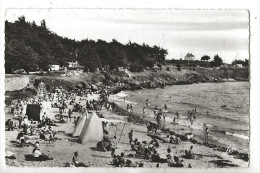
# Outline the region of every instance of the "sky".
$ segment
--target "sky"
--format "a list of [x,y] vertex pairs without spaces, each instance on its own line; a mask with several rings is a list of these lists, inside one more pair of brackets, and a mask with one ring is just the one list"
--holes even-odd
[[213,59],[214,55],[218,54],[226,63],[230,63],[236,59],[249,59],[248,45],[249,43],[249,18],[247,10],[177,10],[167,9],[162,10],[148,9],[7,9],[5,13],[6,18],[9,22],[13,22],[23,15],[27,21],[35,21],[38,25],[42,19],[45,19],[47,27],[52,31],[62,36],[77,40],[90,39],[94,40],[101,39],[109,42],[113,39],[125,44],[129,41],[140,44],[145,43],[151,46],[157,45],[168,50],[168,54],[166,59],[178,59],[183,58],[188,53],[195,55],[195,59],[199,59],[204,55],[208,55]]

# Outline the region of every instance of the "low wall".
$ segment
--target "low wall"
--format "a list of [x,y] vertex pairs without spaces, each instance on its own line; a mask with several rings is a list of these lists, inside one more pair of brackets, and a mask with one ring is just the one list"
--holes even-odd
[[27,76],[6,76],[5,81],[5,91],[13,91],[20,90],[26,87],[27,85],[28,83],[29,85],[29,77]]

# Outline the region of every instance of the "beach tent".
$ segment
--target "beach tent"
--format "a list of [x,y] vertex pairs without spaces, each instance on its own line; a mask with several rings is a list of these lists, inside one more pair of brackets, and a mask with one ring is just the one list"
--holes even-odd
[[102,140],[103,138],[103,130],[102,121],[99,120],[99,118],[95,112],[91,115],[90,114],[89,120],[88,118],[86,122],[85,120],[85,123],[81,131],[79,138],[82,144],[86,143],[87,142],[98,142]]
[[27,115],[29,120],[38,121],[40,121],[40,105],[38,104],[28,104],[27,107],[26,111],[26,115]]
[[79,121],[78,121],[76,126],[72,134],[73,137],[80,136],[80,134],[87,119],[87,115],[83,115],[85,116],[80,117]]

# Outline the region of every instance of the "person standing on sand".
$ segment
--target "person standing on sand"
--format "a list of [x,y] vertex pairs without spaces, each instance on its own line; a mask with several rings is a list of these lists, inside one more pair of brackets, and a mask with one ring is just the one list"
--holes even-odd
[[68,112],[68,117],[70,120],[71,123],[71,117],[72,119],[71,115],[73,114],[70,108]]
[[190,121],[191,125],[193,125],[194,117],[194,115],[193,115],[191,116],[190,117]]
[[167,115],[167,111],[168,113],[167,109],[167,105],[165,104],[163,108],[164,108],[162,115],[165,122],[165,119]]
[[109,112],[112,112],[112,105],[110,103],[109,108]]
[[166,111],[163,111],[162,114],[164,122],[167,115]]
[[133,112],[133,105],[131,103],[130,108],[131,112]]
[[209,132],[208,127],[206,127],[204,132],[205,134],[205,143],[208,144],[208,142]]
[[146,107],[143,107],[143,119],[146,115],[146,110],[145,112]]
[[131,144],[133,140],[133,130],[131,130],[128,134],[129,140],[130,145]]
[[159,110],[159,113],[157,115],[157,121],[159,128],[161,125],[161,114]]
[[154,111],[154,116],[157,117],[158,111],[157,106],[155,106]]
[[179,118],[179,112],[178,111],[176,112],[177,118],[178,120]]
[[149,100],[148,98],[146,101],[146,106],[149,106],[148,102]]
[[111,147],[110,145],[111,149],[111,157],[113,158],[115,154],[115,151],[117,147],[117,140],[115,139],[117,139],[115,135],[111,140]]

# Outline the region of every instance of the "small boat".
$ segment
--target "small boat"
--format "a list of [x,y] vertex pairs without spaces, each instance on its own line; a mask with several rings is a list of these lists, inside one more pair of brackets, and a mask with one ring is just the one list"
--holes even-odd
[[221,108],[223,108],[227,107],[227,105],[222,105]]

